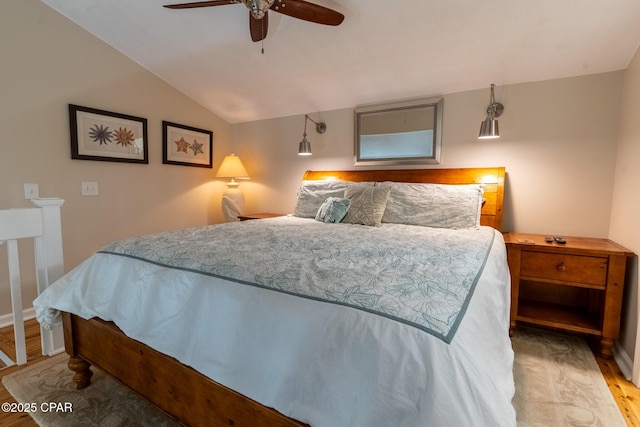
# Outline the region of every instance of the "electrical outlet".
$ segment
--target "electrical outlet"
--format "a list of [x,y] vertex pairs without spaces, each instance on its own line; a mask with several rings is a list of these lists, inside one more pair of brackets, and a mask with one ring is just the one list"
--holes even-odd
[[82,182],[81,185],[81,191],[83,196],[98,196],[99,194],[99,190],[98,183],[96,182]]
[[24,195],[25,199],[34,199],[39,197],[39,191],[38,184],[36,183],[25,183],[24,186]]

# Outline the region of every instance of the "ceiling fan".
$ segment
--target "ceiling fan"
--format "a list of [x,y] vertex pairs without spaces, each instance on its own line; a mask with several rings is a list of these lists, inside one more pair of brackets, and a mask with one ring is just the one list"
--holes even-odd
[[183,9],[219,6],[231,4],[242,3],[250,10],[250,32],[252,40],[255,42],[261,41],[266,37],[268,28],[268,9],[295,18],[311,22],[327,25],[336,26],[341,24],[344,19],[344,15],[338,12],[328,8],[302,0],[214,0],[212,1],[205,1],[188,3],[165,5],[164,7],[172,9]]

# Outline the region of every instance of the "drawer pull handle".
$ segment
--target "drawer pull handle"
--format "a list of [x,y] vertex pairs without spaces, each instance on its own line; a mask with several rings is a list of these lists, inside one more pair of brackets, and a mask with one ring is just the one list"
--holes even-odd
[[567,269],[566,264],[565,266],[564,262],[561,262],[557,267],[558,270],[562,272],[566,271]]

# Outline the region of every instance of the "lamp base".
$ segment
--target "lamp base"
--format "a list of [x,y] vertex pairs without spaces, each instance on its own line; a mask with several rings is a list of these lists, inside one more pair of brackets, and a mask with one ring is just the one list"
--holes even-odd
[[239,189],[235,188],[229,188],[223,193],[222,200],[222,211],[225,223],[226,222],[240,221],[239,220],[238,216],[244,214],[244,208],[245,202],[243,193]]

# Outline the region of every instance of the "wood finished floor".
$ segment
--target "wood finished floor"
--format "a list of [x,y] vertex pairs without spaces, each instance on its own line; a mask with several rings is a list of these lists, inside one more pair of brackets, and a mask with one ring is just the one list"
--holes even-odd
[[[640,427],[640,390],[624,378],[614,359],[606,360],[596,355],[596,359],[611,392],[619,408],[629,427]],[[22,368],[36,363],[47,358],[41,355],[41,348],[38,323],[34,320],[30,320],[25,323],[26,344],[28,363],[22,367],[13,366],[0,370],[0,379],[4,376],[14,372]],[[26,414],[6,413],[0,412],[0,426],[7,427],[38,427],[30,416]],[[6,354],[13,357],[15,353],[13,342],[13,331],[11,327],[0,329],[0,349]],[[16,401],[0,382],[0,403]]]
[[[40,332],[39,325],[35,319],[25,322],[26,349],[27,351],[27,364],[22,366],[12,366],[0,370],[0,379],[5,376],[22,368],[36,363],[47,358],[41,354]],[[27,413],[8,413],[0,412],[0,426],[5,427],[12,427],[21,426],[38,427],[35,422]],[[0,329],[0,350],[11,358],[15,358],[15,350],[12,326]],[[0,403],[9,402],[16,402],[6,389],[0,382]]]

